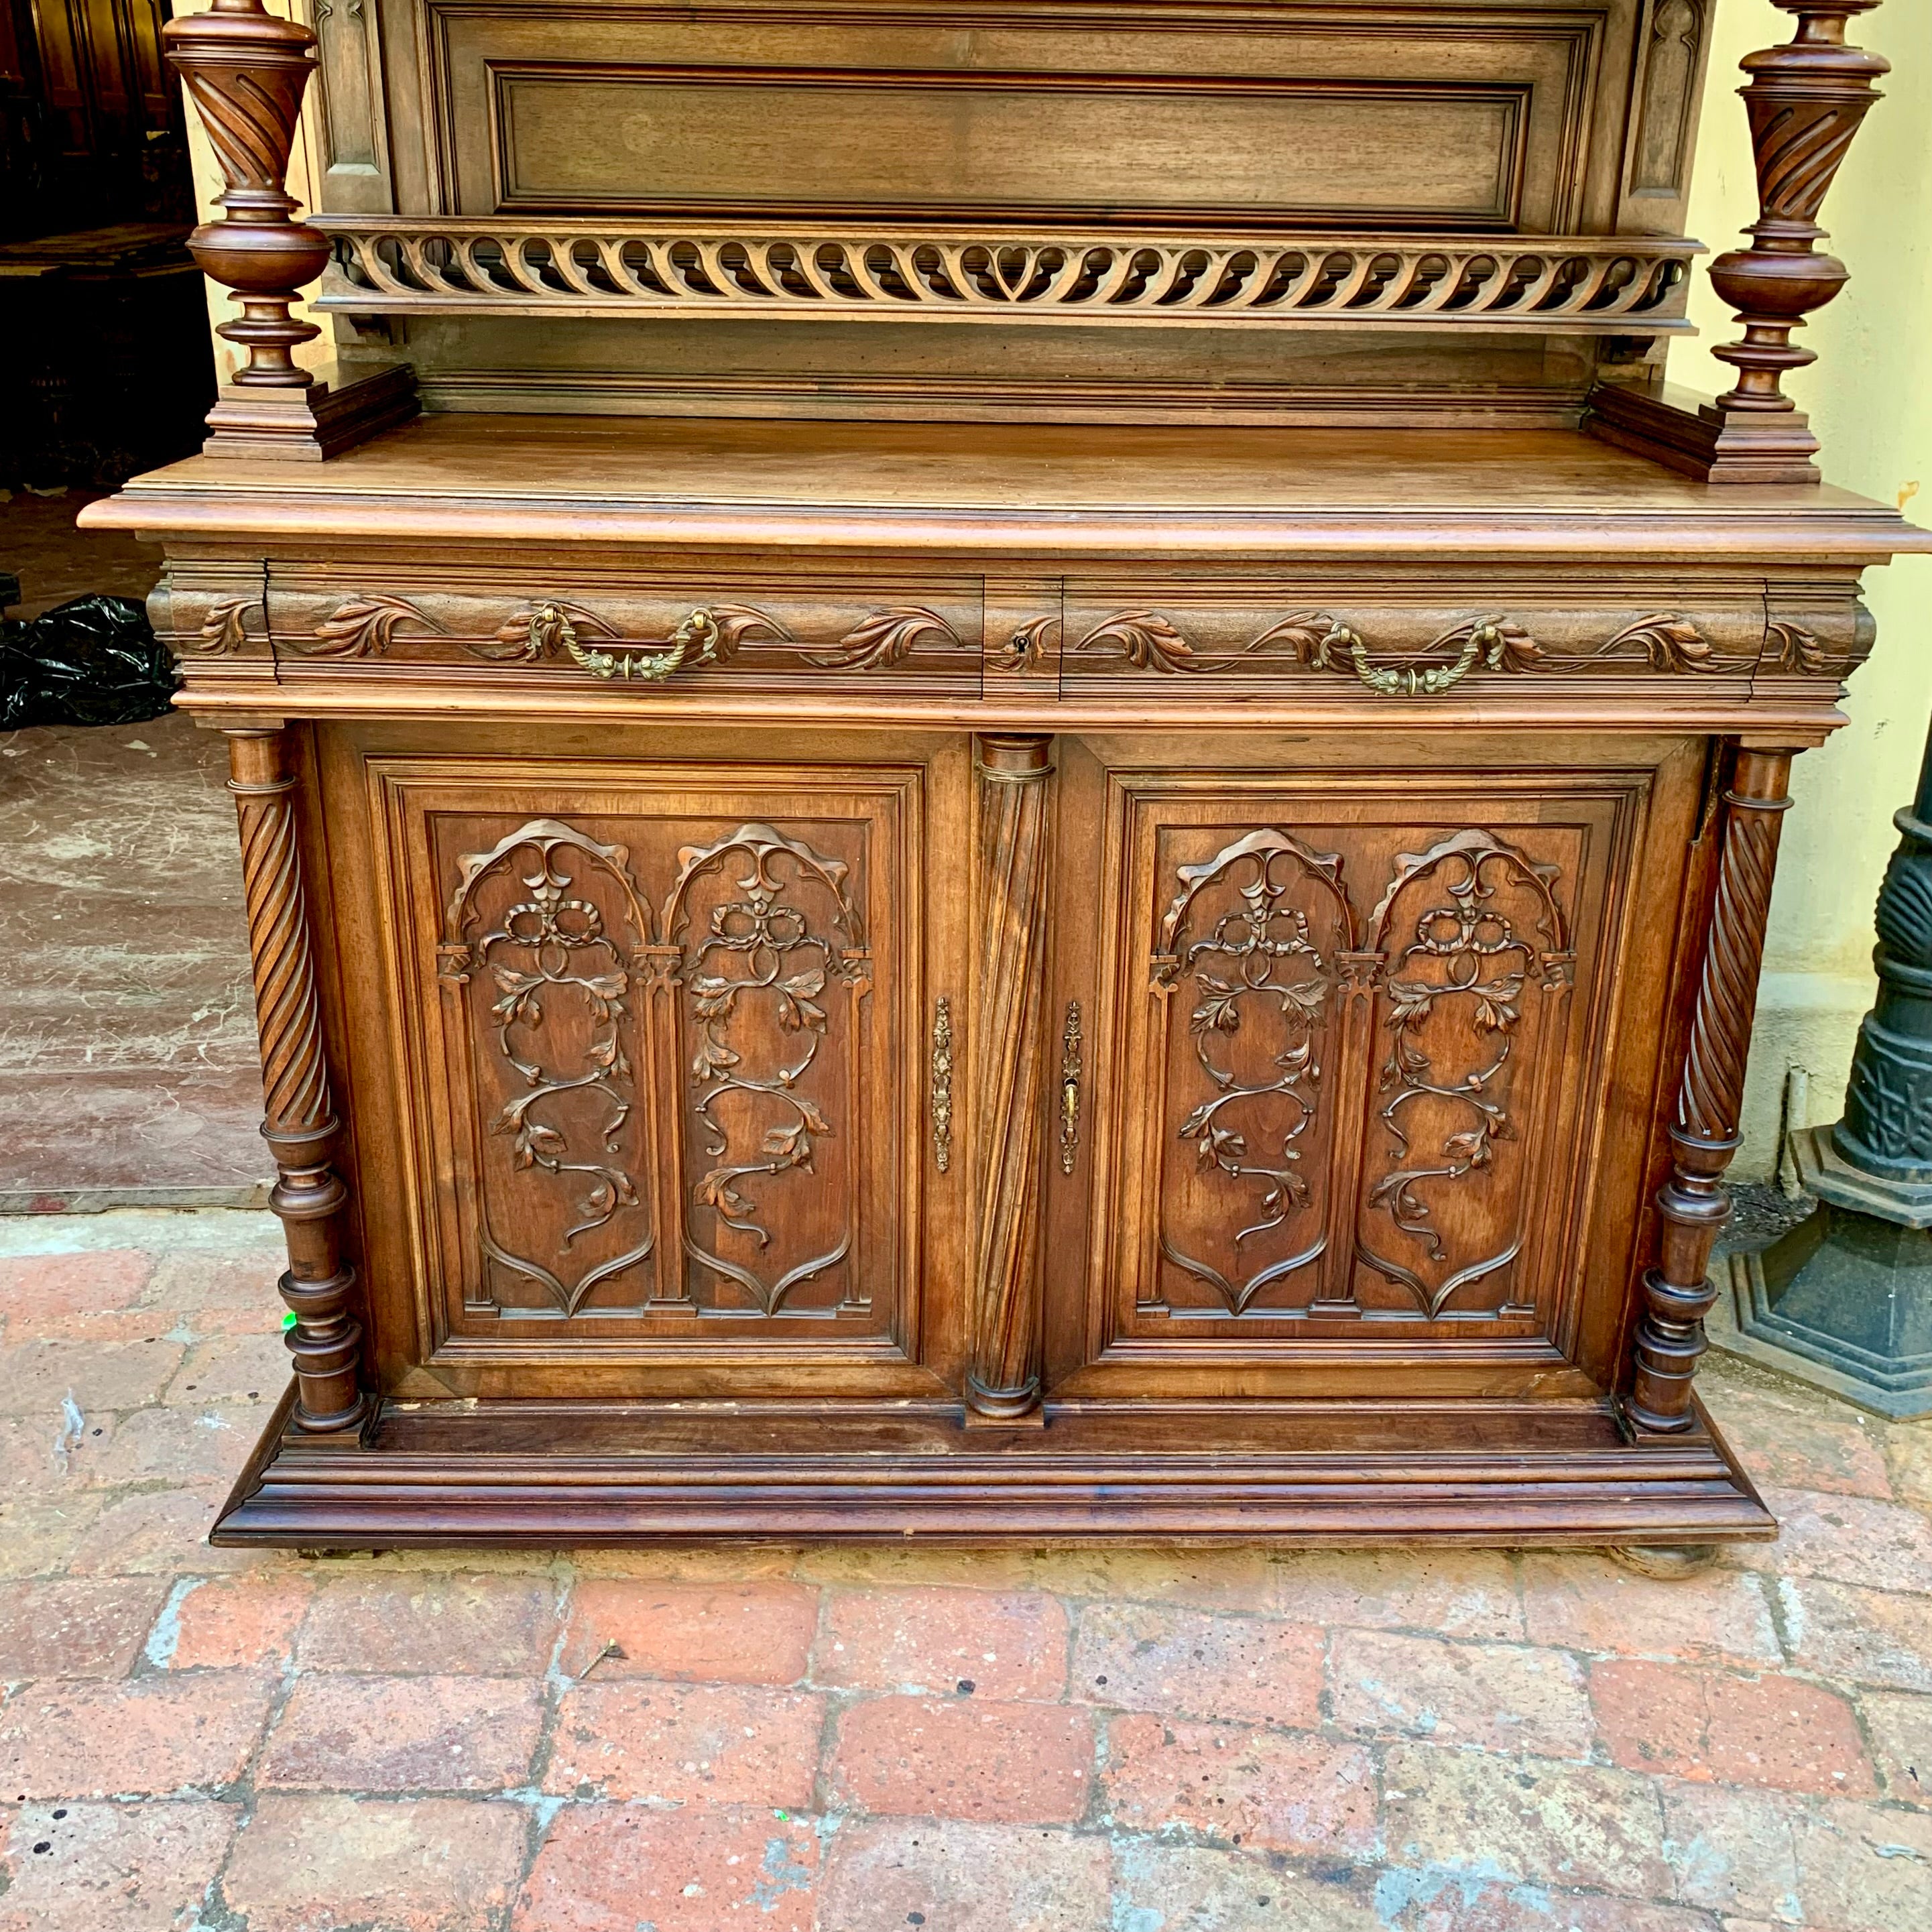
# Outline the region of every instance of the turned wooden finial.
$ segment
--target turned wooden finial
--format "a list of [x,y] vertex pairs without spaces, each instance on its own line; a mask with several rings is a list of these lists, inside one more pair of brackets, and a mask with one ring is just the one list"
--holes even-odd
[[1793,413],[1792,454],[1808,455],[1819,446],[1780,387],[1784,372],[1814,362],[1814,352],[1792,345],[1790,334],[1808,314],[1833,298],[1849,278],[1844,264],[1814,246],[1825,234],[1814,219],[1852,138],[1878,94],[1871,83],[1890,68],[1886,58],[1844,44],[1848,19],[1878,5],[1880,0],[1775,0],[1798,16],[1798,31],[1790,43],[1748,56],[1742,64],[1750,79],[1742,91],[1751,129],[1761,205],[1760,218],[1748,230],[1753,246],[1724,254],[1711,266],[1712,284],[1745,327],[1743,340],[1712,352],[1739,370],[1737,385],[1717,400],[1719,410]]
[[315,62],[315,36],[307,27],[269,15],[259,0],[213,0],[211,11],[170,21],[163,30],[168,59],[181,74],[213,147],[226,184],[222,221],[197,227],[188,245],[204,273],[236,293],[242,314],[217,332],[247,350],[248,362],[232,379],[236,385],[288,388],[305,388],[313,377],[292,361],[291,350],[321,332],[289,312],[300,287],[318,275],[329,256],[329,243],[319,232],[292,218],[296,205],[284,184],[304,92]]

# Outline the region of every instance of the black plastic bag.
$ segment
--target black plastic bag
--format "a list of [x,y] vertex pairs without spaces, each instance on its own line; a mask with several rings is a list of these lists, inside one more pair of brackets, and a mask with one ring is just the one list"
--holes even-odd
[[0,621],[0,730],[47,724],[118,725],[154,718],[166,712],[178,681],[172,654],[155,637],[141,604],[124,598],[98,594],[64,603],[28,622]]

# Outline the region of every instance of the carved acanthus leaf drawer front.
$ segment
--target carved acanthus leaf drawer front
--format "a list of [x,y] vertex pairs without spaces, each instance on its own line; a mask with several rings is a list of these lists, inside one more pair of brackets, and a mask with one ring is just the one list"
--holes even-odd
[[1766,638],[1759,680],[1833,680],[1841,683],[1868,656],[1876,638],[1876,626],[1868,609],[1843,582],[1798,580],[1774,582],[1768,589]]
[[257,676],[273,654],[265,599],[266,578],[260,561],[172,564],[148,599],[148,614],[158,636],[172,650],[191,682],[213,683],[228,678]]
[[518,682],[548,688],[563,680],[590,689],[725,686],[735,691],[825,689],[971,695],[980,688],[982,590],[977,578],[814,580],[774,577],[608,578],[536,573],[521,562],[492,582],[479,574],[424,583],[405,572],[323,566],[274,566],[269,600],[274,651],[284,680],[339,674]]
[[1163,697],[1213,698],[1243,690],[1322,701],[1447,700],[1450,696],[1534,703],[1538,689],[1561,686],[1572,698],[1588,684],[1606,694],[1635,686],[1653,698],[1660,682],[1747,697],[1766,644],[1766,625],[1762,584],[1662,580],[1608,602],[1599,590],[1500,578],[1401,596],[1383,583],[1238,585],[1204,580],[1068,580],[1061,625],[1062,689],[1071,696],[1161,688]]

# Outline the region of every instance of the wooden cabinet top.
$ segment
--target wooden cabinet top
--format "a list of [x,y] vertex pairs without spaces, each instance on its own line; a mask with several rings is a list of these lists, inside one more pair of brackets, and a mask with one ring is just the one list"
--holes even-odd
[[1150,556],[1694,556],[1712,563],[1811,557],[1862,565],[1932,544],[1891,508],[1830,486],[1733,488],[1699,483],[1574,431],[1135,428],[450,416],[428,416],[324,464],[300,466],[201,456],[152,473],[83,514],[88,526],[290,544],[354,539],[647,545],[656,542],[1148,559]]

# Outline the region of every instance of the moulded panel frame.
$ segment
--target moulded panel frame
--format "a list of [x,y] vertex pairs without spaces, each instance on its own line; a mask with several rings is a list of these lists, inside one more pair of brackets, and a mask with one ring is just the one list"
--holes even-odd
[[[1069,1258],[1048,1280],[1050,1400],[1270,1399],[1339,1389],[1380,1399],[1602,1394],[1618,1373],[1605,1331],[1620,1323],[1638,1234],[1658,1096],[1648,1084],[1657,1042],[1641,1018],[1646,987],[1660,1006],[1676,967],[1677,884],[1688,874],[1706,741],[1600,733],[1549,746],[1539,759],[1502,736],[1472,734],[1460,766],[1448,766],[1442,741],[1390,737],[1382,747],[1405,776],[1444,799],[1480,785],[1509,801],[1521,823],[1545,822],[1581,800],[1609,814],[1607,852],[1582,862],[1594,880],[1594,970],[1580,970],[1566,1030],[1582,1072],[1570,1108],[1566,1198],[1546,1250],[1563,1261],[1538,1298],[1547,1317],[1535,1330],[1505,1336],[1494,1322],[1355,1322],[1343,1330],[1304,1318],[1190,1319],[1173,1341],[1136,1338],[1125,1302],[1134,1264],[1119,1251],[1126,1144],[1117,1057],[1128,1003],[1145,994],[1142,935],[1126,932],[1126,904],[1146,910],[1150,882],[1130,879],[1129,820],[1138,790],[1160,801],[1303,796],[1339,809],[1349,797],[1390,789],[1349,746],[1274,733],[1220,739],[1226,771],[1204,770],[1205,736],[1151,746],[1145,738],[1079,734],[1080,752],[1062,759],[1069,824],[1093,814],[1098,826],[1077,856],[1064,843],[1053,980],[1056,1012],[1077,998],[1087,1014],[1084,1145],[1074,1177],[1048,1176],[1048,1254]],[[1069,898],[1110,904],[1118,888],[1124,899],[1096,939],[1066,910]],[[1091,848],[1098,858],[1098,881],[1076,875]],[[1472,818],[1507,839],[1505,820]],[[1658,930],[1655,904],[1671,908],[1668,929]],[[1606,1151],[1612,1138],[1624,1144],[1620,1166]],[[1273,752],[1277,765],[1257,770],[1257,753]]]
[[[875,1340],[820,1341],[832,1323],[812,1322],[810,1339],[653,1340],[645,1321],[596,1336],[562,1323],[515,1320],[499,1336],[466,1335],[449,1317],[450,1204],[434,1184],[439,1138],[430,1111],[447,1106],[440,1071],[427,1063],[421,946],[442,905],[410,911],[424,890],[418,807],[441,794],[467,812],[490,810],[492,799],[545,802],[529,816],[551,816],[572,788],[638,801],[656,784],[705,785],[721,794],[806,796],[832,778],[898,814],[902,876],[923,881],[928,841],[963,811],[968,758],[962,734],[924,734],[908,752],[904,739],[825,733],[786,762],[732,765],[712,734],[498,727],[487,734],[388,724],[325,727],[317,812],[332,827],[331,858],[338,930],[359,927],[377,943],[344,950],[344,1015],[355,1070],[356,1164],[368,1166],[376,1209],[362,1208],[378,1385],[398,1400],[490,1393],[608,1399],[835,1396],[946,1401],[958,1374],[957,1311],[963,1266],[944,1182],[919,1161],[877,1162],[859,1185],[891,1207],[897,1321]],[[953,956],[963,985],[963,936],[952,931],[942,895],[878,880],[868,896],[891,908],[902,966],[896,988],[874,982],[869,998],[892,1002],[880,1030],[900,1043],[892,1066],[873,1070],[896,1091],[884,1144],[922,1145],[925,982]]]

